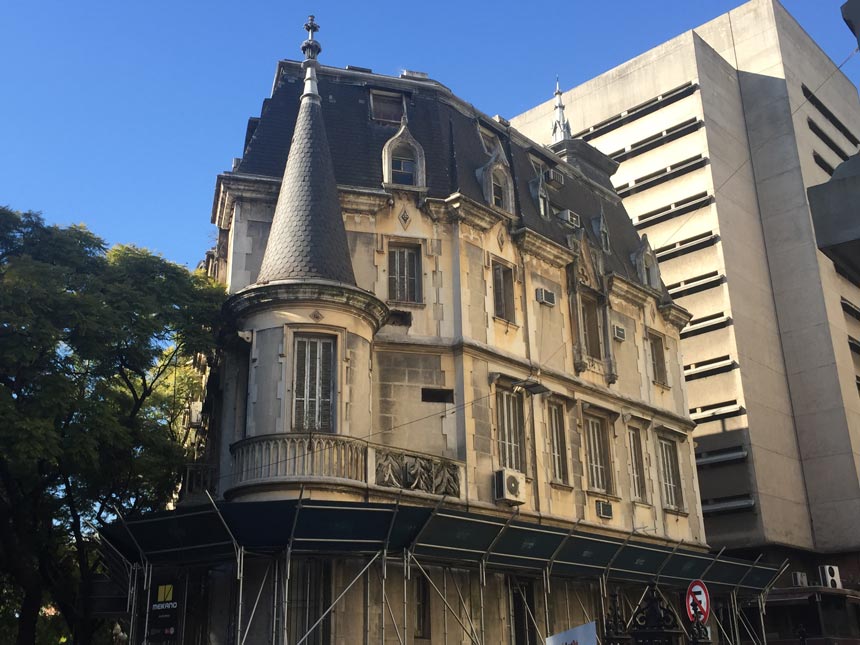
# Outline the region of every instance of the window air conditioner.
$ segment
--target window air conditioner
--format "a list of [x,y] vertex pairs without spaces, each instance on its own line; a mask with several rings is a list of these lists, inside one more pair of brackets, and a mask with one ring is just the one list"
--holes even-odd
[[808,587],[808,577],[806,573],[801,571],[792,571],[791,574],[792,586],[797,587]]
[[494,472],[494,496],[496,502],[504,502],[510,505],[517,505],[525,503],[525,474],[509,468],[503,468]]
[[555,293],[549,290],[542,288],[536,288],[536,298],[537,302],[550,306],[555,306],[556,302],[556,297]]
[[838,567],[831,565],[824,565],[819,567],[819,571],[821,586],[832,588],[843,589]]
[[614,324],[612,325],[613,337],[614,339],[622,342],[626,340],[626,331],[624,327],[620,325]]
[[558,212],[557,217],[565,224],[569,226],[576,227],[580,227],[580,218],[578,214],[568,209],[565,209]]
[[596,502],[596,512],[599,518],[612,519],[613,515],[612,503],[598,500]]
[[544,175],[545,181],[547,184],[556,188],[559,188],[564,185],[564,175],[558,170],[554,169],[550,169],[545,171]]

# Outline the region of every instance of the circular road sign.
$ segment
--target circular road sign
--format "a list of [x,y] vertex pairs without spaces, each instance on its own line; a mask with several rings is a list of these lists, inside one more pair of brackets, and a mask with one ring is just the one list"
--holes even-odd
[[693,612],[694,605],[698,610],[699,619],[703,623],[707,622],[710,612],[710,599],[708,590],[705,584],[702,580],[693,580],[688,587],[686,595],[686,609],[688,617],[691,622],[695,622],[696,618]]

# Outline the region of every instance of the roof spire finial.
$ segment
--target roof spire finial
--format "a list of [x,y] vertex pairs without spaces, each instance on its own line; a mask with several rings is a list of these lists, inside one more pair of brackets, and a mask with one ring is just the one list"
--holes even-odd
[[562,101],[562,93],[560,89],[559,80],[557,75],[556,84],[556,88],[554,94],[556,98],[555,109],[555,119],[553,123],[552,130],[553,143],[557,143],[564,140],[572,138],[570,126],[564,114],[565,107]]
[[308,38],[303,43],[301,47],[301,52],[305,55],[306,59],[315,60],[318,56],[322,49],[319,41],[315,40],[314,35],[320,29],[319,25],[315,22],[315,16],[309,15],[308,22],[304,25],[304,29],[308,32]]
[[301,49],[305,57],[302,65],[305,70],[304,91],[302,96],[318,96],[317,79],[316,72],[319,67],[318,56],[322,50],[320,43],[314,38],[314,34],[320,29],[319,25],[315,22],[315,17],[311,14],[303,28],[308,32],[308,37],[302,44]]

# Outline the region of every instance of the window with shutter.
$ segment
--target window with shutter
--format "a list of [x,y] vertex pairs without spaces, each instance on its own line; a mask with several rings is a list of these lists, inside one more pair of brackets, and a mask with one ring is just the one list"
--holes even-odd
[[644,468],[643,449],[640,428],[628,427],[628,442],[629,460],[631,468],[632,486],[632,495],[634,500],[639,501],[646,501],[646,496],[645,477]]
[[611,463],[606,422],[603,418],[598,417],[586,416],[586,444],[588,467],[588,479],[589,487],[593,490],[607,493],[611,492]]
[[562,405],[553,403],[549,405],[548,409],[551,457],[553,472],[553,479],[563,483],[567,483],[567,460],[563,413],[563,409]]
[[681,509],[683,506],[683,501],[680,472],[677,451],[677,445],[674,441],[666,439],[660,439],[659,443],[660,447],[660,467],[664,496],[664,506],[674,509]]
[[420,275],[420,248],[412,246],[403,246],[389,245],[389,300],[403,302],[411,302],[416,303],[421,302]]
[[666,367],[664,346],[662,337],[656,334],[649,334],[649,342],[651,357],[653,380],[657,383],[663,385],[667,385],[668,381]]
[[293,430],[299,432],[324,431],[329,432],[335,430],[333,421],[335,341],[329,337],[297,335],[295,339],[293,388],[294,392],[293,409]]
[[602,345],[600,316],[597,302],[594,298],[583,296],[581,302],[583,333],[583,339],[586,352],[589,357],[599,360],[602,359]]
[[499,390],[496,397],[497,405],[497,414],[499,457],[501,466],[524,472],[525,466],[522,447],[524,442],[522,398],[520,394],[505,390]]
[[494,315],[498,318],[506,320],[510,322],[515,322],[515,310],[513,280],[513,269],[501,263],[492,261],[494,306]]

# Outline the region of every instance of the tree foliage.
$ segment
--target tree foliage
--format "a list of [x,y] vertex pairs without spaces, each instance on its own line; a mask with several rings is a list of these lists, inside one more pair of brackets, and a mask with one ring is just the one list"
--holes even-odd
[[179,421],[194,380],[186,367],[192,358],[212,351],[224,292],[207,278],[134,246],[106,247],[105,242],[81,226],[63,228],[46,225],[39,215],[0,208],[0,570],[20,594],[18,643],[34,643],[38,611],[51,602],[66,620],[77,644],[90,642],[97,623],[93,620],[89,594],[97,569],[89,525],[110,517],[116,508],[129,515],[165,507],[175,493],[185,458],[185,443]]

